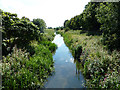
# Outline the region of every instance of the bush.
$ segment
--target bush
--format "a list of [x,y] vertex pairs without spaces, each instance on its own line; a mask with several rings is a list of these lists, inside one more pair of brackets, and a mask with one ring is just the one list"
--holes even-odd
[[107,55],[103,54],[99,52],[95,53],[90,53],[87,57],[84,64],[84,68],[83,73],[88,81],[87,82],[87,86],[90,88],[94,88],[92,87],[99,88],[120,88],[120,86],[119,81],[120,83],[119,74],[120,66],[119,64],[120,60],[119,62],[119,57],[120,57],[118,53],[118,55],[113,52],[112,57],[110,57]]
[[53,70],[53,64],[54,62],[53,61],[52,54],[49,50],[49,49],[44,46],[40,44],[41,45],[38,45],[35,49],[35,53],[30,59],[30,65],[27,66],[32,66],[35,68],[31,68],[32,72],[37,73],[39,73],[38,76],[39,77],[41,82],[44,83],[42,82],[46,80],[44,79],[46,79],[48,75],[50,75]]
[[65,33],[66,32],[70,30],[67,26],[65,29]]
[[[21,49],[17,49],[15,46],[13,49],[13,52],[6,57],[3,57],[2,72],[2,83],[3,89],[14,89],[27,88],[25,87],[30,88],[31,86],[33,81],[36,82],[33,77],[30,78],[31,75],[30,74],[32,73],[26,72],[25,67],[26,69],[26,65],[29,59],[28,60],[29,56],[29,53],[26,53],[26,51],[22,51]],[[24,81],[20,80],[24,78]],[[31,80],[29,83],[26,81],[28,81]],[[25,73],[26,73],[28,74],[25,75]],[[27,86],[26,83],[28,83],[28,84]],[[24,76],[21,75],[23,75],[24,73]]]
[[57,47],[55,43],[51,43],[49,46],[49,50],[52,52],[54,52],[55,51]]
[[80,56],[82,52],[82,46],[81,45],[77,45],[75,49],[75,59],[79,60],[80,58]]
[[49,49],[42,45],[38,45],[35,49],[35,53],[31,58],[29,53],[26,53],[26,51],[22,51],[21,49],[17,49],[16,47],[13,48],[13,52],[6,57],[3,57],[2,72],[2,83],[3,89],[37,89],[43,87],[43,84],[46,79],[49,76],[47,75],[51,75],[51,73],[54,69],[53,65],[54,61],[53,63],[52,53],[49,50]]
[[42,44],[47,47],[48,47],[51,52],[54,52],[56,50],[57,46],[55,43],[51,43],[50,41],[42,41],[41,44]]

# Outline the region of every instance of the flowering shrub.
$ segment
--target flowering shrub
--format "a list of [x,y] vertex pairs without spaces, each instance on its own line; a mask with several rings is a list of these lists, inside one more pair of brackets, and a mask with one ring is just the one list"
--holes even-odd
[[35,49],[35,53],[31,58],[29,54],[29,53],[25,52],[27,51],[22,51],[21,49],[17,49],[16,47],[13,48],[13,52],[6,57],[3,57],[2,72],[2,86],[3,86],[2,88],[6,90],[7,89],[37,89],[42,87],[43,86],[43,82],[45,81],[48,76],[49,75],[50,75],[54,68],[53,67],[53,60],[51,52],[46,47],[42,45],[38,45]]

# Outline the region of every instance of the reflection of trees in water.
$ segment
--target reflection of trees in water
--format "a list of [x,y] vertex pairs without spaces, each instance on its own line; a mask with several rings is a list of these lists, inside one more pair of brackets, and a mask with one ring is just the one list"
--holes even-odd
[[80,70],[82,67],[82,66],[79,60],[74,60],[74,63],[76,63],[76,75],[78,78],[78,80],[80,80],[80,76],[81,72]]

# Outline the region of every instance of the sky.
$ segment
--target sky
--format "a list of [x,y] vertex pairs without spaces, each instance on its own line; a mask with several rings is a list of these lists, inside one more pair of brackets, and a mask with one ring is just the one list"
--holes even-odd
[[43,19],[46,23],[47,27],[56,27],[63,26],[64,21],[73,17],[77,15],[78,15],[83,12],[85,5],[87,5],[90,0],[0,0],[0,9],[2,9],[4,11],[12,13],[16,13],[20,19],[23,15],[24,16],[28,18],[32,21],[34,19],[38,18]]

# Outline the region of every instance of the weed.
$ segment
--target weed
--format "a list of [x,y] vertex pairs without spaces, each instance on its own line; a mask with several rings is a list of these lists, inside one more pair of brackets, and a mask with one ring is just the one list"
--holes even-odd
[[[75,53],[75,49],[76,51],[76,55],[80,53],[78,49],[77,49],[77,45],[80,45],[82,48],[82,52],[80,57],[80,61],[81,61],[83,67],[81,71],[83,71],[83,74],[86,78],[86,83],[87,87],[92,88],[116,88],[120,89],[120,71],[120,52],[116,50],[110,53],[109,52],[101,43],[101,36],[87,36],[87,35],[84,31],[84,34],[80,34],[76,33],[79,31],[74,31],[70,30],[68,31],[61,34],[63,34],[64,40],[66,44],[73,53]],[[78,39],[78,42],[75,42],[74,40],[77,39]],[[70,40],[72,40],[74,41],[72,42],[70,42]],[[72,55],[75,56],[74,54]],[[78,53],[77,51],[78,50]]]

